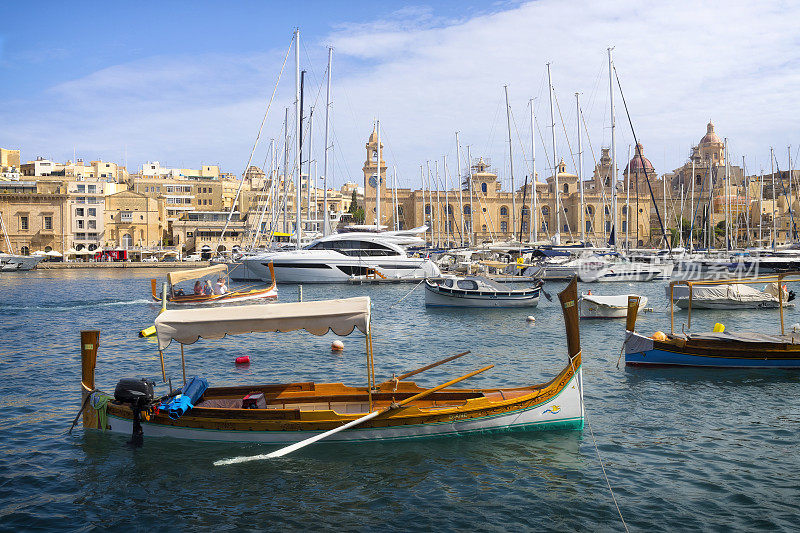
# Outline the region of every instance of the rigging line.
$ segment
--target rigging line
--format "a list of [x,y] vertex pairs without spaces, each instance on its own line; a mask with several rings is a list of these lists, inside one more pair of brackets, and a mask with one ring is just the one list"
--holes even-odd
[[[646,167],[644,163],[643,156],[640,149],[636,151],[640,161],[641,166],[644,172],[648,187],[653,203],[665,243],[671,254],[672,251],[671,243],[667,237],[665,227],[656,201],[653,192]],[[623,103],[629,123],[631,128],[635,143],[638,147],[638,141],[624,95],[621,88],[621,84],[615,65],[612,65],[615,77],[617,81]],[[616,160],[613,164],[616,165]]]
[[247,171],[250,167],[251,162],[258,145],[263,129],[266,120],[287,62],[295,37],[293,32],[283,63],[269,100],[268,105],[261,122],[258,133],[249,157],[248,162],[242,175],[242,182],[237,190],[236,196],[233,202],[225,224],[221,232],[220,237],[215,248],[218,250],[221,243],[224,238],[224,235],[229,225],[238,200],[239,196]]
[[554,90],[554,98],[556,105],[557,110],[558,108],[559,117],[562,123],[562,129],[564,133],[568,148],[569,153],[573,164],[573,168],[577,168],[577,164],[574,156],[566,129],[565,124],[562,113],[560,109],[560,106],[558,102],[557,96]]

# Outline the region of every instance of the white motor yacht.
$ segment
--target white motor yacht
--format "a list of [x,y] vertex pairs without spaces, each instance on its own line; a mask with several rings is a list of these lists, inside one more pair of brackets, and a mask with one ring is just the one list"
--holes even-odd
[[268,264],[273,262],[276,281],[280,283],[342,283],[354,278],[370,276],[396,280],[438,277],[441,271],[433,262],[425,258],[408,256],[403,246],[424,243],[421,238],[387,232],[377,233],[354,232],[330,235],[314,241],[302,249],[297,250],[266,252],[242,258],[242,262],[253,275],[263,280],[269,279]]
[[0,253],[0,271],[26,271],[31,270],[37,266],[44,258],[44,256],[29,256]]

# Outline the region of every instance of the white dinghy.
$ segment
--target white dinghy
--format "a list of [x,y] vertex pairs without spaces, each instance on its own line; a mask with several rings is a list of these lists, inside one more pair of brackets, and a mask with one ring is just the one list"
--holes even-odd
[[625,318],[627,314],[628,298],[632,296],[639,298],[639,307],[638,311],[642,311],[648,301],[646,297],[630,294],[608,296],[600,295],[594,295],[588,293],[582,295],[579,301],[579,315],[581,319],[594,318]]
[[543,282],[539,281],[532,287],[516,290],[506,285],[498,283],[481,276],[472,276],[460,277],[453,276],[433,281],[425,280],[425,306],[436,307],[502,308],[521,307],[536,307],[538,303]]

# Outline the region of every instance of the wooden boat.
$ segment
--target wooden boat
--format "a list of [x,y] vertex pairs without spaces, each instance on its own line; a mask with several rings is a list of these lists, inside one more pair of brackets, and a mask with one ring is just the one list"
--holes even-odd
[[454,276],[436,280],[425,280],[425,306],[436,307],[500,308],[525,307],[534,307],[538,305],[543,282],[539,281],[532,287],[524,289],[516,290],[481,276],[473,276],[457,277]]
[[[579,313],[581,319],[596,318],[626,318],[628,307],[628,297],[637,295],[628,294],[607,296],[608,295],[594,295],[590,293],[582,295],[579,301]],[[648,299],[639,295],[639,312],[646,306]]]
[[[740,331],[732,332],[718,326],[713,332],[687,333],[676,334],[674,330],[674,308],[671,309],[671,323],[670,334],[656,332],[651,338],[635,332],[635,325],[638,308],[637,296],[629,298],[624,347],[626,365],[639,366],[692,366],[738,368],[800,368],[800,336],[794,334],[786,335],[784,329],[783,308],[780,304],[780,334],[769,334],[761,332]],[[694,282],[676,281],[670,284],[671,290],[678,284],[688,285],[690,289],[690,303],[693,285],[761,283],[765,281],[776,281],[780,286],[787,277],[798,277],[800,273],[794,272],[741,280],[727,280]],[[690,304],[687,330],[691,330],[691,308]],[[778,294],[782,304],[782,291]]]
[[[165,311],[155,320],[162,373],[165,380],[163,350],[174,340],[181,345],[195,343],[199,338],[216,339],[226,335],[257,332],[284,332],[302,329],[321,336],[329,331],[345,336],[358,328],[366,337],[367,386],[349,386],[339,383],[303,382],[210,387],[194,407],[177,420],[170,419],[161,411],[153,410],[159,400],[149,399],[138,407],[112,399],[107,402],[107,431],[132,435],[137,408],[142,411],[141,429],[146,437],[164,436],[211,441],[246,441],[283,444],[329,435],[332,441],[370,441],[458,435],[507,430],[582,429],[584,421],[581,356],[577,308],[577,285],[574,280],[559,296],[564,316],[567,335],[568,361],[559,374],[547,382],[512,388],[460,389],[450,385],[489,369],[490,365],[433,388],[423,388],[405,378],[469,353],[465,352],[380,383],[375,380],[370,320],[370,298],[366,297],[320,301]],[[86,428],[99,428],[98,411],[92,408],[104,394],[95,389],[95,369],[99,331],[83,331],[82,352],[83,423]],[[243,409],[242,398],[251,393],[264,394],[263,408]],[[182,357],[185,384],[185,364]]]
[[[265,288],[246,288],[230,291],[223,294],[212,294],[208,295],[191,293],[185,294],[176,293],[174,286],[183,281],[198,280],[207,276],[220,275],[227,275],[228,264],[219,264],[201,268],[171,272],[167,273],[166,298],[167,302],[175,304],[191,304],[224,303],[266,298],[277,298],[277,289],[272,265],[271,262],[268,266],[272,277],[271,283]],[[159,303],[162,299],[157,293],[157,280],[151,278],[151,286],[152,298]]]

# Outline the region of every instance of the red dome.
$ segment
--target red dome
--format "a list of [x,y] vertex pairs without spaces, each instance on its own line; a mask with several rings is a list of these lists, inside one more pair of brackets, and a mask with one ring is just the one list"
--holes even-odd
[[[645,157],[639,155],[643,153],[643,148],[640,142],[636,147],[636,154],[630,161],[624,171],[626,175],[629,171],[635,173],[643,172],[643,168],[647,173],[654,172],[654,168],[651,162]],[[642,161],[645,165],[643,167]]]

